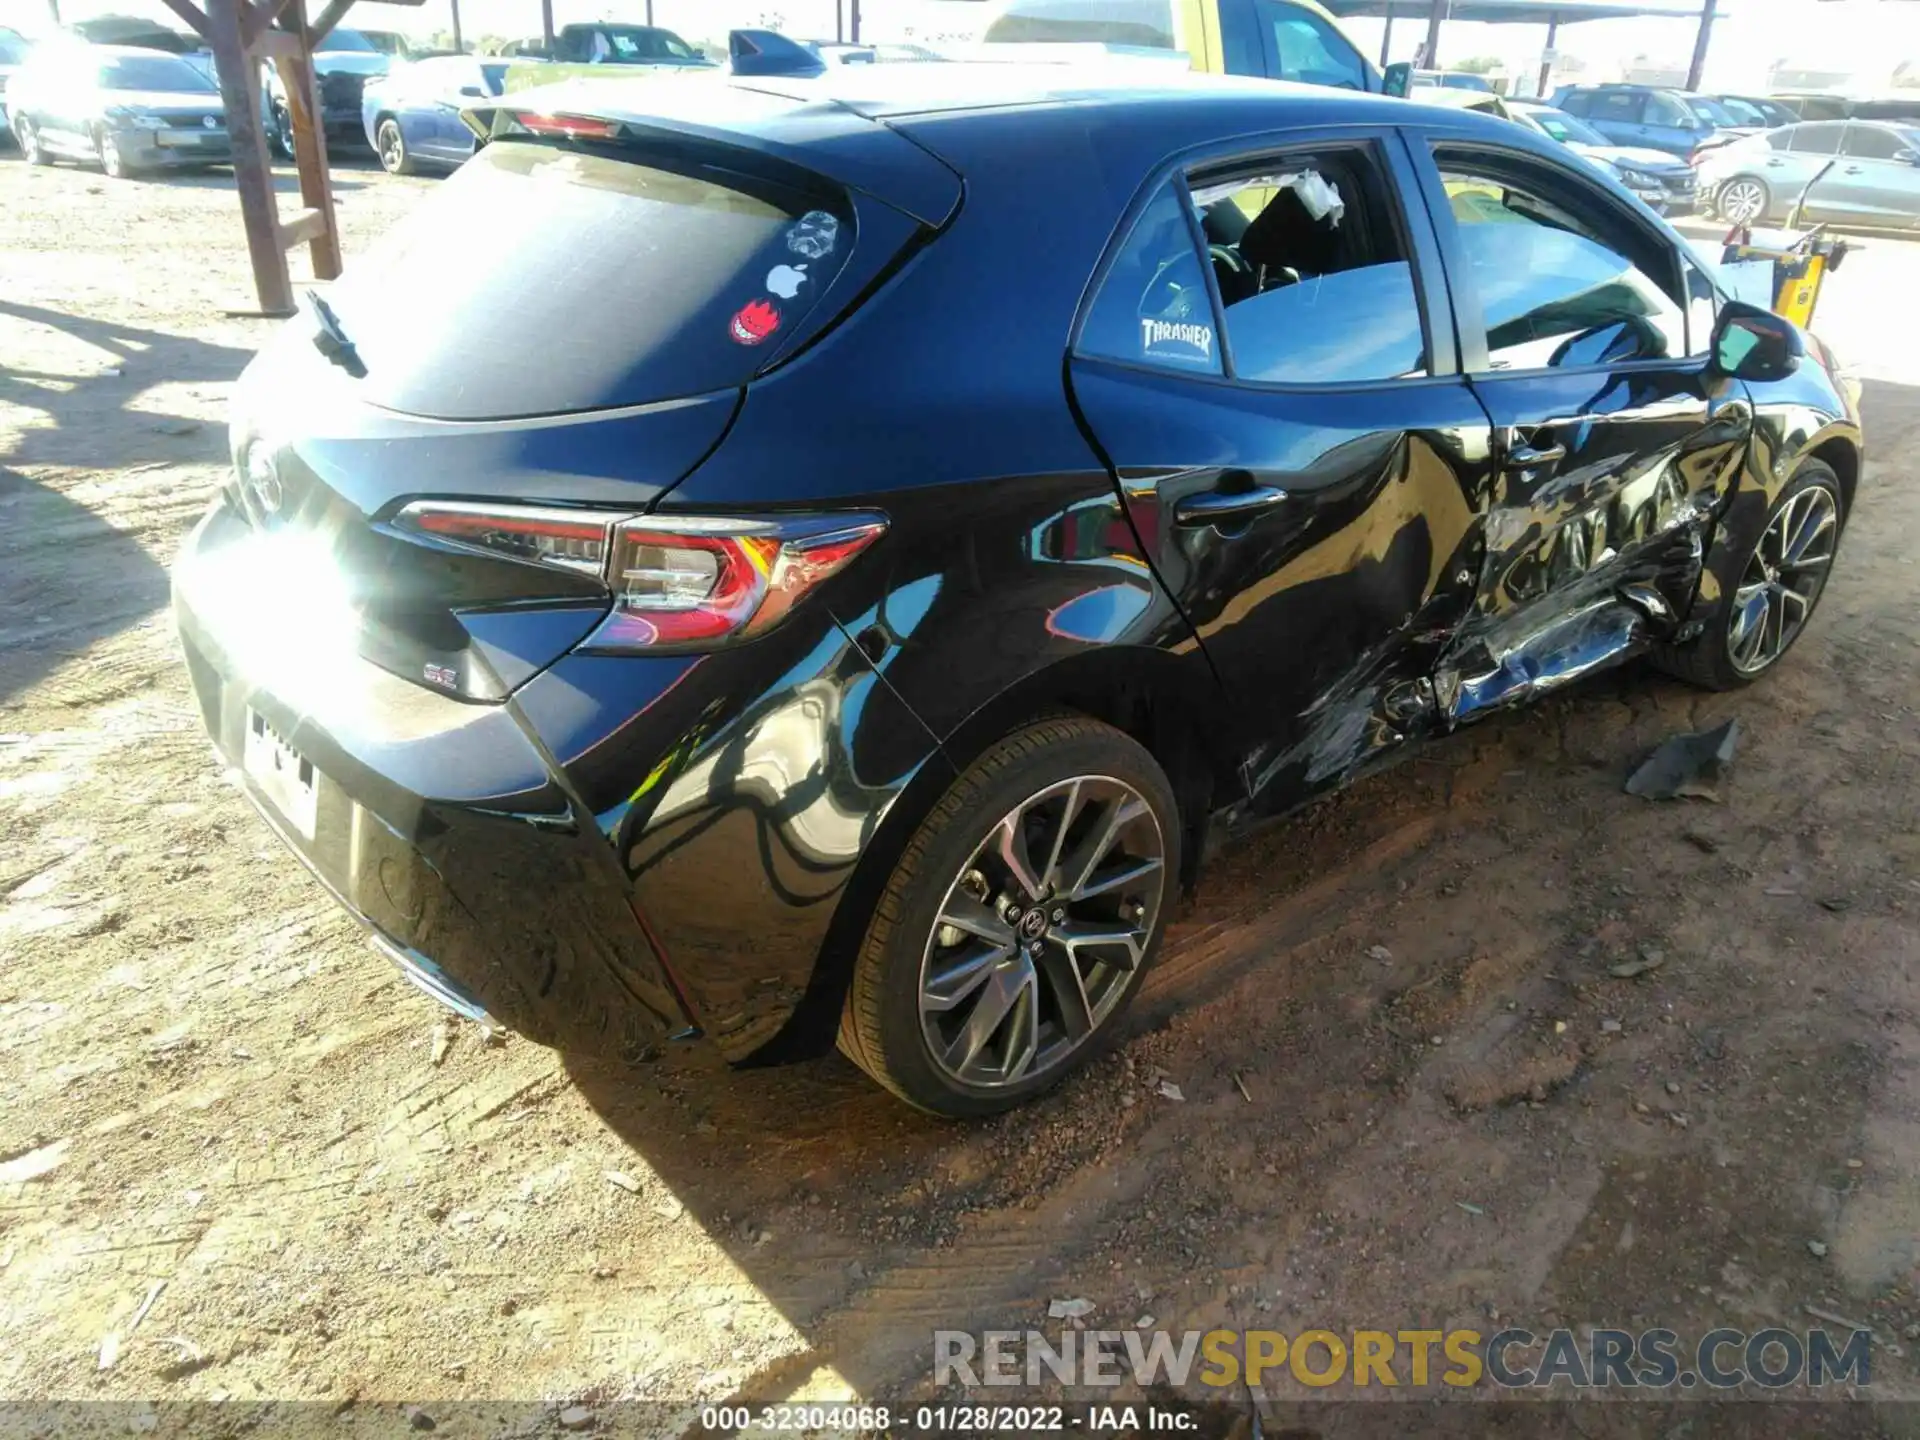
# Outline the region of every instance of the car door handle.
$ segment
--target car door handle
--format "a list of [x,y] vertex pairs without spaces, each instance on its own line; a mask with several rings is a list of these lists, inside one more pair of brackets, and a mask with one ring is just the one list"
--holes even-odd
[[1222,478],[1223,483],[1235,483],[1242,488],[1212,490],[1188,496],[1175,503],[1173,517],[1176,524],[1187,527],[1230,524],[1251,520],[1287,501],[1289,493],[1281,488],[1252,484],[1252,476],[1244,471],[1227,471]]
[[1842,174],[1857,174],[1862,173],[1863,167],[1856,165],[1853,165],[1843,168]]
[[1544,447],[1525,445],[1515,447],[1509,451],[1503,463],[1503,468],[1510,470],[1520,470],[1537,468],[1559,462],[1566,457],[1567,451],[1564,444],[1555,443]]

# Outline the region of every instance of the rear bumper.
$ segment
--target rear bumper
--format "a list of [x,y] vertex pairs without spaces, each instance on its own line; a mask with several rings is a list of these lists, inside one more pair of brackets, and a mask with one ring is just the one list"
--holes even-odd
[[[340,647],[330,653],[287,631],[289,605],[247,578],[270,543],[222,500],[190,536],[174,569],[174,611],[195,694],[223,764],[284,841],[421,988],[468,1014],[485,1014],[539,1042],[579,1053],[630,1057],[693,1025],[734,1062],[789,1048],[798,1029],[812,1037],[823,997],[837,1016],[832,973],[820,963],[837,922],[865,932],[858,904],[840,910],[895,799],[938,753],[937,744],[826,610],[814,605],[754,644],[713,655],[648,658],[565,654],[500,703],[474,703],[409,682]],[[247,736],[256,716],[313,769],[312,833],[247,763]]]
[[[597,833],[579,826],[567,799],[506,707],[473,705],[435,695],[348,655],[313,685],[282,683],[311,660],[271,661],[276,637],[252,631],[228,591],[222,560],[253,538],[245,523],[221,505],[192,533],[175,569],[174,610],[195,695],[222,763],[285,843],[421,987],[469,1015],[485,1014],[543,1044],[594,1054],[633,1057],[689,1022],[610,867]],[[247,731],[256,714],[313,767],[311,835],[246,766]]]

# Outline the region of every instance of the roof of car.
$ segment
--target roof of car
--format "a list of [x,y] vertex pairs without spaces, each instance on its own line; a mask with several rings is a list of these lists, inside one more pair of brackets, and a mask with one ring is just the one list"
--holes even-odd
[[741,77],[719,74],[666,81],[650,76],[571,79],[510,94],[471,108],[480,117],[496,111],[592,116],[752,150],[879,194],[923,222],[938,223],[958,202],[959,176],[1005,152],[1030,146],[1043,130],[1072,131],[1080,140],[1159,156],[1237,135],[1335,125],[1441,124],[1513,144],[1527,144],[1528,131],[1502,119],[1385,96],[1146,66],[967,63],[834,67],[818,77]]
[[[653,76],[593,79],[566,98],[575,104],[591,96],[592,112],[613,118],[667,116],[685,110],[716,114],[711,98],[720,85],[736,98],[742,90],[766,96],[772,109],[781,101],[876,120],[1013,107],[1070,106],[1080,110],[1133,109],[1143,105],[1229,106],[1236,102],[1261,105],[1261,114],[1282,125],[1330,111],[1359,124],[1398,113],[1399,99],[1244,77],[1192,72],[1125,59],[1071,64],[981,62],[947,65],[894,64],[831,68],[818,76],[716,77],[700,82],[675,81],[668,90]],[[757,106],[748,106],[741,128],[751,128]]]

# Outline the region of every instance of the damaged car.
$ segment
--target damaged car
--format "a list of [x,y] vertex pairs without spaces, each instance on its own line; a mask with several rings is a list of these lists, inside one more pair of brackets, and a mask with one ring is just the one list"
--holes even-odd
[[1638,657],[1707,689],[1743,687],[1781,663],[1807,628],[1835,559],[1862,465],[1856,401],[1821,344],[1780,317],[1727,298],[1684,241],[1611,178],[1546,138],[1499,119],[1375,97],[1184,74],[1095,89],[1063,67],[879,66],[698,84],[575,83],[474,102],[477,154],[254,360],[234,398],[231,477],[175,567],[175,613],[194,693],[225,765],[282,839],[413,981],[446,1004],[568,1051],[633,1058],[677,1039],[752,1065],[840,1050],[906,1102],[949,1117],[1001,1111],[1054,1085],[1116,1033],[1210,838],[1282,813],[1453,731]]

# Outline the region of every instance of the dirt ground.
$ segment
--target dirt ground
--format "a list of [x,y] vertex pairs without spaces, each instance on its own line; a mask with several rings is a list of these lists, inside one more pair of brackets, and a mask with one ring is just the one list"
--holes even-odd
[[[1636,670],[1459,737],[1225,854],[1184,909],[1122,1047],[1039,1104],[993,1124],[957,1128],[910,1114],[841,1062],[732,1074],[692,1046],[639,1070],[596,1069],[446,1017],[380,958],[219,777],[188,694],[166,610],[168,563],[224,468],[223,397],[270,324],[222,314],[251,298],[230,180],[115,183],[76,169],[31,170],[6,153],[0,173],[0,1397],[326,1401],[329,1413],[407,1400],[430,1414],[468,1396],[603,1406],[623,1396],[682,1402],[658,1427],[677,1434],[699,1399],[930,1395],[931,1329],[1043,1328],[1050,1299],[1086,1298],[1098,1326],[1351,1328],[1808,1327],[1809,1307],[1874,1328],[1873,1397],[1920,1395],[1920,628],[1920,369],[1888,310],[1920,294],[1920,248],[1879,241],[1832,282],[1824,328],[1866,371],[1871,461],[1835,579],[1809,633],[1778,675],[1742,695],[1703,696]],[[1660,738],[1735,716],[1745,734],[1723,803],[1650,804],[1621,793],[1625,771]],[[338,183],[349,256],[434,185],[359,169]],[[1863,1433],[1899,1423],[1826,1406],[1816,1424],[1750,1405],[1729,1434]],[[1636,1434],[1651,1406],[1589,1405],[1581,1434]],[[1360,1433],[1350,1411],[1319,1422],[1326,1435]],[[1481,1433],[1423,1405],[1422,1426]],[[1657,953],[1662,963],[1633,979],[1609,969]]]

